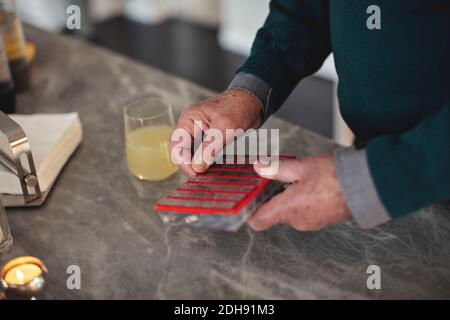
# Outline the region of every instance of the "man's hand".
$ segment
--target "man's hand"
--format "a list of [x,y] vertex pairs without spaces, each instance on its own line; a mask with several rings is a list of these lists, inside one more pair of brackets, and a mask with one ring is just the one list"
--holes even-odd
[[[200,123],[203,132],[209,129],[217,129],[221,131],[223,136],[222,147],[229,143],[230,138],[225,135],[225,129],[241,129],[246,130],[250,128],[258,128],[261,124],[261,104],[255,97],[242,91],[236,90],[228,90],[218,95],[184,109],[178,121],[176,129],[184,129],[189,135],[191,140],[184,148],[178,144],[178,138],[173,134],[171,140],[170,150],[186,175],[191,176],[198,172],[204,172],[214,160],[214,156],[206,153],[205,149],[208,139],[203,142],[203,148],[196,151],[194,155],[185,151],[194,141],[194,127]],[[203,153],[199,153],[202,149]],[[193,164],[191,166],[191,159]]]
[[335,170],[334,164],[331,156],[310,157],[300,160],[285,160],[280,162],[278,171],[271,176],[261,174],[266,166],[259,163],[254,164],[256,172],[266,178],[292,183],[287,189],[273,198],[262,206],[258,210],[248,221],[249,225],[256,231],[264,230],[276,224],[287,224],[300,231],[309,231],[318,230],[351,218],[349,210],[341,193]]

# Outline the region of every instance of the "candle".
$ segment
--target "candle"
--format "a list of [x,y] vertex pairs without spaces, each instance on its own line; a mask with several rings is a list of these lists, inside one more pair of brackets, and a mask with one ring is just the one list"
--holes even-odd
[[4,278],[5,282],[10,285],[23,285],[28,283],[40,276],[43,273],[40,267],[34,264],[28,263],[30,264],[25,264],[19,265],[10,269],[6,274]]
[[6,295],[12,294],[28,298],[35,299],[35,295],[41,291],[45,285],[45,278],[48,272],[47,268],[42,261],[36,258],[28,256],[23,256],[11,260],[3,266],[0,272],[1,280]]

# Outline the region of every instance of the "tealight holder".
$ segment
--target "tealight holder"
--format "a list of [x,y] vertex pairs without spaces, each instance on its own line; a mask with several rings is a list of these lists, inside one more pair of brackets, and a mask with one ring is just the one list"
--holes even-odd
[[5,264],[0,273],[1,279],[0,292],[2,291],[7,295],[11,293],[21,297],[34,300],[36,295],[41,292],[45,285],[45,279],[48,271],[44,263],[40,260],[34,257],[28,256],[22,256],[14,259]]

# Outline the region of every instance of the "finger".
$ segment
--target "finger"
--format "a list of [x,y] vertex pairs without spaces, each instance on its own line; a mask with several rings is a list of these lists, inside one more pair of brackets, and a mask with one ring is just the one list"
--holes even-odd
[[279,159],[260,159],[254,163],[254,168],[257,174],[264,178],[290,183],[294,182],[299,180],[302,174],[303,170],[303,166],[301,161],[297,159],[289,159],[280,161]]
[[186,176],[190,177],[194,175],[195,175],[195,171],[192,169],[191,162],[190,150],[175,148],[177,149],[173,149],[172,156],[172,162],[179,166]]
[[[227,133],[227,128],[224,128],[223,125],[219,125],[211,122],[210,128],[206,131],[206,135],[204,140],[199,148],[195,152],[193,159],[193,169],[197,172],[203,172],[207,170],[209,166],[213,163],[216,157],[223,149],[227,144],[245,132],[241,129],[242,130],[235,130]],[[228,134],[232,132],[234,134]]]
[[171,141],[170,143],[171,157],[172,162],[180,167],[180,169],[184,172],[186,176],[190,177],[194,175],[195,175],[195,173],[192,168],[191,163],[191,148],[189,147],[184,147],[180,145],[175,141]]
[[191,165],[192,159],[192,155],[191,148],[193,144],[195,131],[194,129],[195,125],[194,121],[190,118],[182,117],[179,121],[171,136],[170,147],[169,146],[172,161],[179,166],[184,173],[189,177],[195,175],[195,171],[193,170]]
[[192,146],[195,145],[196,140],[201,139],[203,130],[206,130],[208,127],[205,121],[199,120],[192,117],[182,115],[178,122],[177,126],[172,133],[170,147],[172,161],[177,164],[186,175],[190,177],[196,174],[192,167]]
[[223,141],[222,132],[217,129],[209,129],[200,147],[196,151],[193,157],[193,169],[197,172],[202,172],[206,171],[209,166],[213,163],[216,157],[220,152],[223,148]]
[[292,196],[287,188],[284,192],[278,194],[271,199],[267,202],[262,205],[256,212],[256,213],[249,218],[248,223],[253,230],[257,231],[262,231],[267,229],[274,225],[284,223],[284,217],[286,210],[290,210],[288,205],[292,200]]
[[179,151],[183,154],[177,159],[173,160],[180,168],[184,173],[187,177],[191,177],[195,175],[196,173],[193,169],[191,163],[191,154],[190,150],[181,150]]
[[[193,158],[193,169],[197,172],[205,172],[214,161],[216,158],[228,144],[241,136],[245,134],[244,129],[240,129],[232,131],[232,134],[227,134],[227,129],[233,129],[233,127],[225,128],[221,122],[220,124],[212,122],[205,132],[206,134],[200,149],[199,147],[195,152]],[[261,124],[261,119],[257,118],[248,128],[258,128]],[[242,127],[247,128],[246,123]]]

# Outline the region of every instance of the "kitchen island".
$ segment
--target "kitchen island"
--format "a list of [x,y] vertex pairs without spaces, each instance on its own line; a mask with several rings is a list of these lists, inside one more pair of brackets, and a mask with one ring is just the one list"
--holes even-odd
[[[152,209],[153,204],[184,179],[181,173],[166,181],[158,183],[145,183],[138,181],[129,174],[125,165],[122,109],[129,102],[140,97],[157,96],[171,101],[178,115],[183,107],[210,96],[212,92],[191,83],[80,40],[27,27],[26,36],[38,47],[33,90],[18,97],[18,111],[24,113],[61,112],[79,111],[84,133],[83,142],[62,172],[44,206],[37,208],[12,208],[7,211],[15,243],[11,251],[0,258],[0,265],[18,255],[31,255],[42,259],[49,268],[48,285],[39,298],[48,299],[283,299],[348,298],[364,299],[411,298],[450,298],[450,210],[448,205],[434,205],[406,218],[369,230],[362,230],[352,221],[317,232],[298,232],[286,226],[277,226],[259,234],[245,226],[236,233],[231,233],[185,228],[165,227]],[[273,116],[264,126],[268,128],[280,128],[281,153],[301,157],[332,152],[338,148],[333,142]],[[367,286],[367,267],[378,265],[381,271],[381,290],[369,290]],[[68,267],[74,265],[81,269],[81,288],[71,290],[67,287]]]

